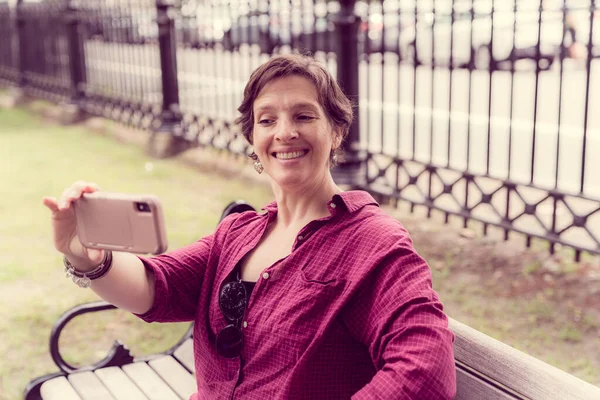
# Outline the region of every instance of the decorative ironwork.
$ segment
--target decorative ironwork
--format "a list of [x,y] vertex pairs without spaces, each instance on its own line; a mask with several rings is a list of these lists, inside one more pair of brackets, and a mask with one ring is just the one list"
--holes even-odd
[[444,213],[447,222],[450,214],[462,218],[466,227],[469,220],[482,222],[485,234],[489,226],[501,228],[507,240],[510,232],[517,232],[524,235],[529,246],[532,238],[544,239],[550,243],[550,252],[555,253],[555,244],[575,248],[575,257],[578,261],[583,250],[592,253],[600,253],[600,232],[591,228],[600,226],[600,202],[593,198],[546,189],[529,184],[520,184],[512,181],[471,174],[459,170],[435,166],[370,152],[367,161],[369,178],[366,185],[373,193],[394,199],[408,202],[414,207],[420,205]]

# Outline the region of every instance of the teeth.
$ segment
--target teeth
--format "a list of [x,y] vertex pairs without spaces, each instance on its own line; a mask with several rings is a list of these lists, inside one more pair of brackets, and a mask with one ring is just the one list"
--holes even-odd
[[300,157],[304,155],[306,153],[303,151],[295,151],[297,152],[281,153],[276,153],[276,158],[281,159],[292,159]]

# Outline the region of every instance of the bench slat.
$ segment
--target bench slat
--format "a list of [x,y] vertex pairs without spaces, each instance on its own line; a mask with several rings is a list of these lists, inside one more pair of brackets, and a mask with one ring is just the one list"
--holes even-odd
[[183,343],[174,353],[175,358],[179,360],[183,364],[191,371],[195,374],[195,367],[193,349],[193,340],[194,339],[190,338]]
[[68,380],[73,387],[79,394],[83,400],[114,400],[114,398],[107,389],[93,372],[87,371],[88,372],[77,373],[69,375]]
[[108,367],[102,369],[96,370],[95,373],[102,382],[117,400],[148,400],[147,398],[132,380],[118,367]]
[[184,399],[188,399],[192,394],[196,392],[196,382],[194,376],[189,373],[177,360],[170,356],[165,356],[149,361],[149,364],[161,377],[178,395]]
[[562,400],[566,399],[575,400],[600,400],[600,389],[569,374],[511,347],[457,321],[450,319],[450,327],[456,336],[454,347],[455,359],[476,370],[483,375],[491,377],[496,381],[522,395],[533,400]]
[[516,397],[500,390],[476,376],[458,367],[456,371],[457,385],[457,391],[455,400],[479,400],[483,399],[488,400],[514,400]]
[[150,400],[179,400],[180,398],[160,377],[157,373],[144,362],[139,362],[122,366],[123,371],[128,375],[131,380],[135,382],[138,386]]
[[80,396],[76,392],[66,378],[61,376],[50,380],[43,383],[40,389],[40,394],[44,400],[82,400]]

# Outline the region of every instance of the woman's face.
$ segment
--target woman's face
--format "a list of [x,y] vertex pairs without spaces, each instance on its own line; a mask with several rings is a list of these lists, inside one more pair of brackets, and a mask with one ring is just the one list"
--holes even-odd
[[253,138],[254,150],[268,175],[284,190],[306,189],[321,184],[329,174],[329,158],[331,150],[339,146],[339,136],[335,134],[319,102],[316,87],[309,79],[301,76],[287,76],[274,80],[266,85],[255,100],[253,106],[254,119]]

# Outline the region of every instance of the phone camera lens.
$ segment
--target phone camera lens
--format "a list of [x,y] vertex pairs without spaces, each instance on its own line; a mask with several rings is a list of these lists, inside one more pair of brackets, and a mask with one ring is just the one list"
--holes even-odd
[[135,205],[136,205],[136,209],[140,212],[148,212],[149,214],[150,210],[151,212],[149,204],[142,202],[136,202]]

